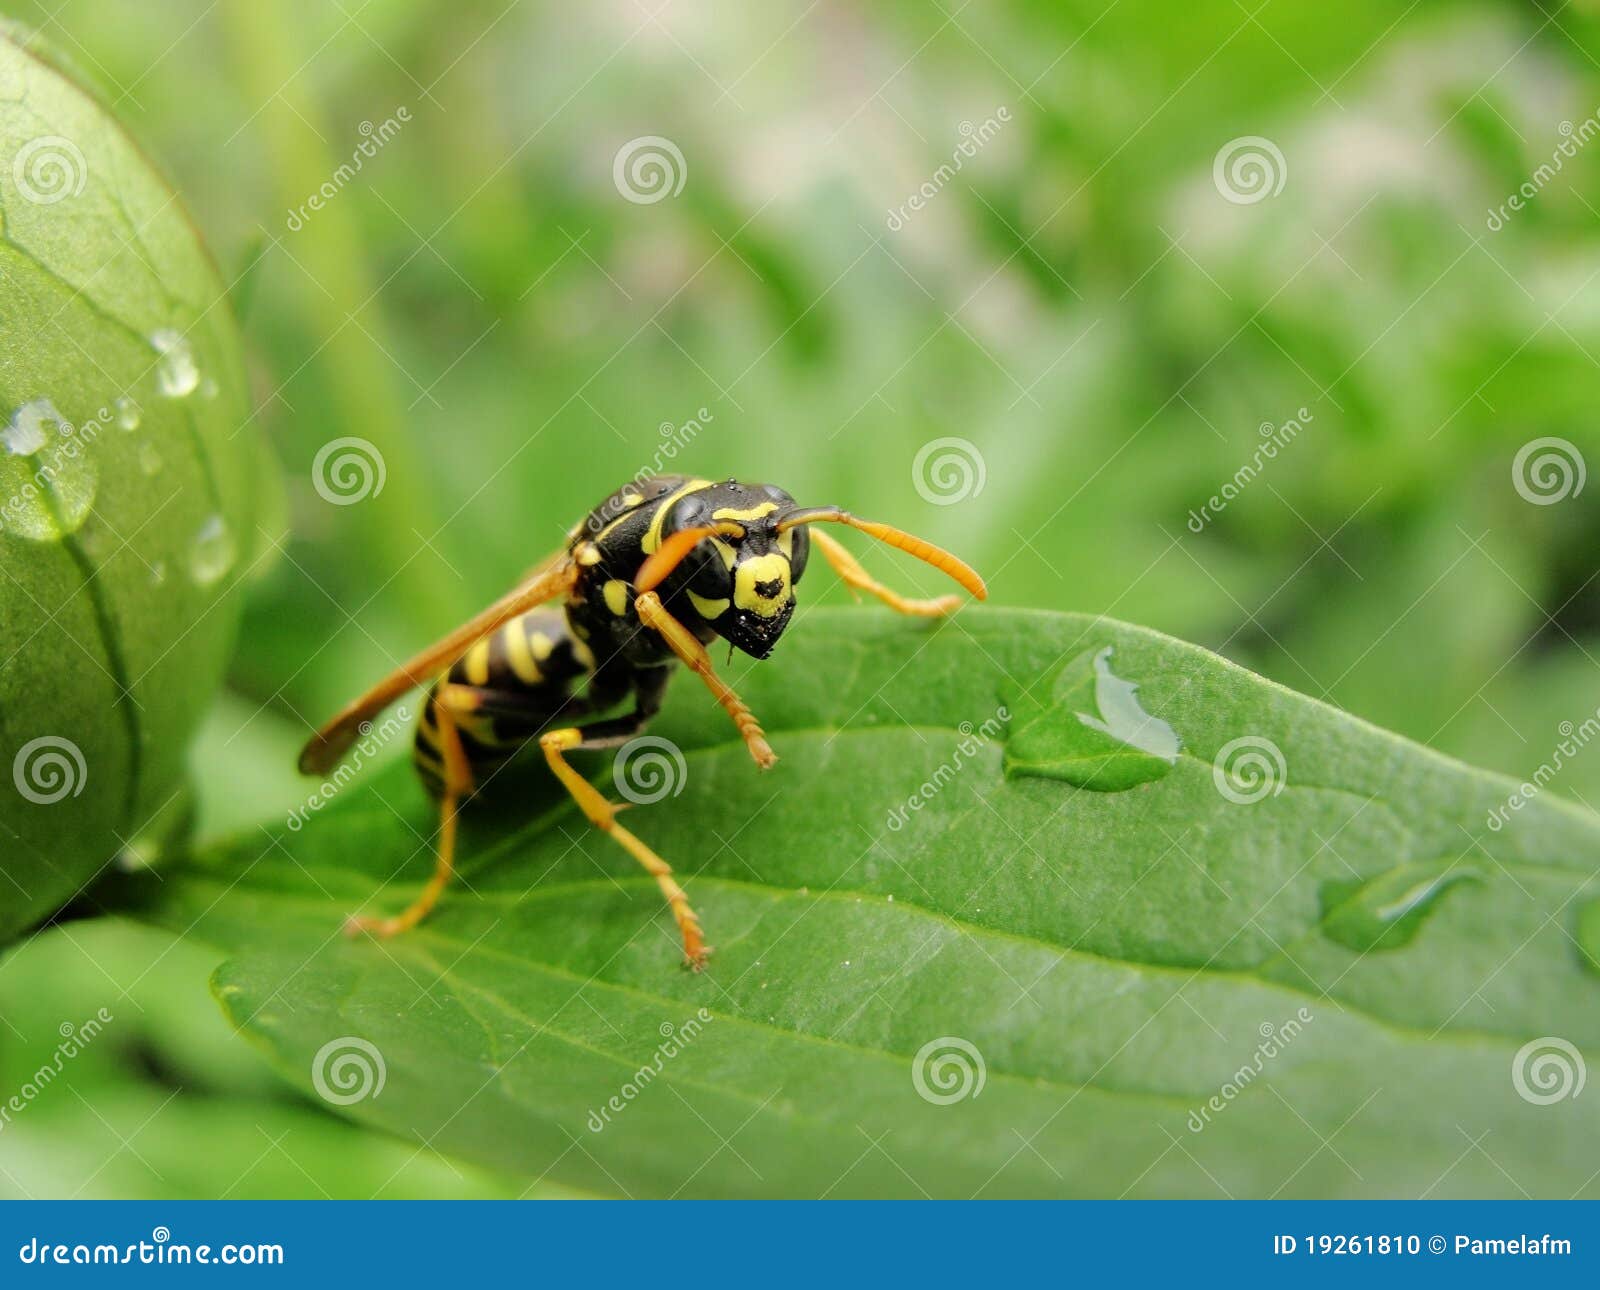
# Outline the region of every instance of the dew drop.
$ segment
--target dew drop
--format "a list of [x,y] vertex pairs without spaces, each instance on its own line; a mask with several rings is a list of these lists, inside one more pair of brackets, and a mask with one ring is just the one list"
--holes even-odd
[[1178,759],[1181,743],[1172,725],[1146,711],[1138,699],[1138,684],[1116,674],[1111,668],[1112,646],[1087,651],[1068,663],[1056,677],[1049,706],[1035,705],[1036,711],[1019,715],[1006,744],[1005,763],[1007,773],[1057,779],[1097,791],[1122,791],[1166,776]]
[[197,585],[204,587],[216,583],[232,568],[236,558],[236,547],[231,533],[220,515],[212,515],[204,523],[191,543],[188,555],[189,573]]
[[6,452],[13,455],[31,455],[40,452],[65,423],[64,419],[48,398],[39,398],[24,404],[18,408],[0,435]]
[[158,473],[162,465],[162,460],[158,451],[152,443],[146,441],[140,446],[139,459],[139,464],[142,471],[146,476],[153,476]]
[[1365,882],[1325,882],[1319,894],[1322,907],[1321,931],[1332,940],[1359,952],[1395,949],[1411,943],[1426,920],[1435,912],[1445,892],[1459,884],[1483,881],[1480,871],[1451,859],[1402,864]]
[[149,580],[152,586],[159,586],[165,583],[167,575],[166,561],[158,560],[149,569]]
[[0,432],[0,523],[9,531],[34,541],[56,541],[80,528],[91,512],[99,480],[89,438],[80,435],[47,398],[37,398],[20,406]]
[[192,394],[200,383],[201,377],[190,343],[182,333],[174,329],[158,329],[151,335],[150,342],[161,356],[157,365],[157,382],[161,395],[170,398],[185,398]]
[[117,423],[123,431],[131,432],[137,430],[141,423],[141,411],[138,406],[131,398],[121,397],[115,401],[114,407]]

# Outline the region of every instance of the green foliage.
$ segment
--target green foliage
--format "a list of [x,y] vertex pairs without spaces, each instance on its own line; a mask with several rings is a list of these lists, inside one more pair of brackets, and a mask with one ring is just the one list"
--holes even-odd
[[[430,808],[403,768],[356,787],[302,829],[245,837],[135,887],[146,916],[225,950],[213,984],[229,1017],[303,1087],[330,1041],[355,1037],[374,1045],[386,1064],[383,1091],[346,1108],[357,1118],[508,1173],[626,1194],[1463,1195],[1592,1193],[1596,1108],[1589,1098],[1536,1107],[1517,1095],[1512,1060],[1526,1040],[1557,1032],[1595,1054],[1595,983],[1572,936],[1595,894],[1600,824],[1544,796],[1492,831],[1486,819],[1513,787],[1259,679],[1206,652],[1150,632],[1081,616],[981,610],[927,632],[879,613],[813,611],[772,661],[739,678],[783,760],[763,777],[693,687],[681,685],[660,729],[688,751],[679,794],[629,813],[629,826],[678,864],[717,951],[703,976],[681,971],[675,934],[653,884],[577,815],[535,766],[512,769],[465,818],[461,884],[422,929],[383,944],[335,935],[348,912],[398,907],[429,872]],[[1107,648],[1141,704],[1183,741],[1168,775],[1115,793],[1004,770],[998,710],[1050,689],[1063,661]],[[940,1097],[961,1068],[917,1055],[950,1036],[973,1046],[986,1071],[980,1093],[942,1105],[919,1096],[913,1072]],[[1463,1152],[1463,1133],[1494,1142],[1492,1153]]]
[[0,904],[0,940],[48,914],[133,839],[173,812],[186,743],[222,677],[241,608],[235,586],[253,559],[271,474],[249,416],[239,343],[220,280],[173,192],[101,103],[8,35],[0,38],[0,202],[0,420],[0,561],[7,575],[0,585],[0,752],[12,781],[0,798],[0,860],[7,890]]
[[285,1089],[220,1018],[205,991],[208,952],[164,933],[112,919],[55,928],[17,949],[0,965],[0,1010],[9,1028],[0,1052],[0,1090],[28,1099],[0,1122],[0,1197],[270,1198],[296,1194],[347,1197],[497,1196],[516,1193],[482,1172],[444,1162],[431,1152],[336,1121]]

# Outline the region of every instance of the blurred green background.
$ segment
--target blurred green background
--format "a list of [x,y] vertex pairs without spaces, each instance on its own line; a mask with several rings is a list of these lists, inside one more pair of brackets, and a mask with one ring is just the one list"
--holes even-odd
[[[1123,3],[779,3],[294,0],[51,0],[5,6],[76,59],[175,180],[229,278],[240,278],[257,409],[289,476],[292,536],[254,588],[230,683],[197,755],[206,833],[248,828],[303,796],[291,756],[310,726],[399,658],[504,588],[596,500],[660,456],[663,425],[704,424],[670,468],[780,482],[805,503],[837,502],[948,544],[986,573],[996,602],[1104,613],[1197,641],[1288,685],[1473,763],[1528,777],[1600,702],[1599,483],[1551,505],[1530,504],[1513,484],[1521,446],[1551,436],[1600,462],[1594,407],[1600,338],[1600,140],[1600,28],[1593,3],[1340,4],[1207,0],[1169,9]],[[363,1132],[292,1099],[226,1034],[202,1045],[171,1014],[204,1015],[205,952],[110,924],[38,936],[0,971],[0,1087],[38,1066],[17,1017],[138,1013],[138,1037],[98,1055],[104,1098],[76,1079],[0,1137],[0,1192],[64,1194],[496,1194],[503,1185]],[[330,505],[312,482],[318,451],[349,435],[376,446],[384,487],[354,505]],[[681,152],[682,191],[653,202],[626,201],[612,174],[619,148],[658,135]],[[918,450],[945,437],[968,441],[983,487],[952,505],[917,488]],[[1213,165],[1245,137],[1267,139],[1280,156],[1260,201],[1229,200]],[[1303,407],[1305,427],[1199,534],[1187,520]],[[1600,751],[1565,766],[1551,790],[1600,803]],[[364,143],[388,134],[319,211],[304,205]],[[1489,217],[1527,182],[1536,194],[1498,221]],[[934,590],[935,578],[900,562],[899,582]],[[807,601],[842,598],[816,574]]]

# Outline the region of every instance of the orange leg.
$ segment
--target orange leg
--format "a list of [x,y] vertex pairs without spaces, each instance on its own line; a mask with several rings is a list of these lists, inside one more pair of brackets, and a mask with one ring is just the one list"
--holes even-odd
[[948,614],[962,602],[955,593],[932,599],[914,599],[904,597],[874,580],[840,542],[814,527],[810,533],[811,540],[846,584],[854,589],[866,592],[897,612],[911,616],[938,617]]
[[635,608],[642,623],[660,634],[677,657],[699,677],[733,721],[754,760],[761,769],[769,769],[778,759],[767,741],[756,717],[732,689],[716,675],[710,658],[704,647],[691,632],[665,609],[654,591],[639,595],[635,601]]
[[551,770],[566,788],[590,823],[617,841],[657,882],[682,935],[685,964],[698,972],[703,968],[712,948],[705,945],[702,927],[683,890],[674,878],[670,866],[654,851],[634,834],[614,821],[622,807],[609,801],[565,760],[565,752],[586,746],[583,731],[575,726],[546,733],[540,737],[540,745]]
[[471,774],[447,691],[460,687],[442,686],[440,698],[434,704],[444,769],[444,788],[440,801],[440,831],[434,872],[416,900],[399,914],[389,917],[351,916],[345,924],[346,935],[353,936],[365,931],[381,939],[386,939],[416,926],[435,906],[452,876],[459,802],[472,788]]

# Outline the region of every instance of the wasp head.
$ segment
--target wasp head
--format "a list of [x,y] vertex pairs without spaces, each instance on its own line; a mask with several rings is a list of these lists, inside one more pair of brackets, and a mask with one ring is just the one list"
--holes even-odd
[[712,527],[719,531],[699,541],[662,586],[674,612],[689,620],[689,610],[714,633],[753,658],[768,658],[792,617],[795,605],[794,587],[803,572],[809,552],[809,537],[802,528],[778,532],[777,518],[794,507],[793,496],[774,486],[727,481],[688,495],[675,504],[664,525],[663,536]]

